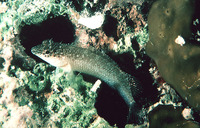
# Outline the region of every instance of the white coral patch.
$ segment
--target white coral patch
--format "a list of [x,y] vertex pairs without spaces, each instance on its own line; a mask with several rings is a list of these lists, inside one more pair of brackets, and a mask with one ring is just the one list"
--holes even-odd
[[193,119],[192,113],[194,112],[189,108],[185,108],[182,112],[182,115],[186,120]]
[[175,40],[175,44],[176,43],[182,46],[185,44],[185,41],[183,37],[179,35],[178,36]]
[[1,3],[0,1],[0,13],[5,13],[7,11],[8,7],[6,4],[6,2]]
[[98,79],[90,90],[92,92],[96,92],[98,88],[99,88],[101,83],[102,83],[101,80]]
[[94,16],[88,17],[80,17],[80,20],[79,18],[78,23],[83,25],[89,28],[94,29],[101,27],[102,23],[103,25],[104,19],[104,14],[98,13],[97,12]]

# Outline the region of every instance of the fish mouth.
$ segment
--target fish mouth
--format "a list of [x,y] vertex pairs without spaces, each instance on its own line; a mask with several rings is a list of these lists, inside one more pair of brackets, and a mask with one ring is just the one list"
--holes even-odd
[[37,56],[43,53],[44,50],[43,49],[41,45],[38,45],[31,48],[31,53]]
[[37,54],[37,47],[35,46],[31,48],[31,53],[35,55]]

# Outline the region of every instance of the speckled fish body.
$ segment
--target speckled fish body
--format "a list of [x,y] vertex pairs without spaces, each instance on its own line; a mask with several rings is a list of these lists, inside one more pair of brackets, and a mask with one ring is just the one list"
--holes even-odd
[[51,40],[46,40],[40,45],[34,46],[31,50],[32,53],[37,56],[54,66],[59,67],[67,71],[76,71],[90,75],[98,78],[104,81],[105,82],[111,87],[117,90],[121,96],[122,96],[129,107],[133,107],[132,106],[135,102],[132,94],[131,87],[132,85],[133,87],[136,83],[133,78],[131,84],[130,81],[130,75],[127,74],[122,71],[118,66],[110,57],[103,53],[94,49],[95,48],[82,48],[74,45],[70,45],[59,43],[55,43]]

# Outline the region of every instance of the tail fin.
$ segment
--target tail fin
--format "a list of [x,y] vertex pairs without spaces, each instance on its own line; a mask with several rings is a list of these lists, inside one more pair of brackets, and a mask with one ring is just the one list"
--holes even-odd
[[139,124],[137,125],[142,124],[147,120],[147,119],[145,110],[140,106],[136,103],[134,101],[129,108],[129,111],[127,119],[127,124]]
[[128,74],[124,73],[121,77],[121,80],[119,84],[116,84],[117,89],[120,94],[125,101],[126,103],[129,107],[129,112],[128,116],[127,123],[141,124],[143,123],[145,118],[146,118],[144,111],[143,113],[143,108],[141,104],[140,106],[140,102],[142,95],[142,88],[140,82],[134,77]]
[[140,82],[134,77],[130,75],[128,75],[129,86],[131,87],[132,95],[134,99],[134,103],[133,101],[129,106],[129,111],[127,119],[127,123],[130,124],[134,123],[135,124],[143,124],[147,118],[146,116],[146,112],[145,110],[140,103],[141,98],[142,96],[143,90]]

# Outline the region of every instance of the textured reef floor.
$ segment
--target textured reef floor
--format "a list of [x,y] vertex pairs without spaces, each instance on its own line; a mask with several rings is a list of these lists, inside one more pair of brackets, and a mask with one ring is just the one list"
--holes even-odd
[[[83,127],[96,128],[102,128],[123,127],[130,128],[134,127],[139,128],[189,128],[199,128],[199,103],[200,99],[199,92],[199,49],[200,33],[199,18],[197,15],[199,2],[196,0],[127,0],[120,1],[114,0],[96,0],[92,1],[74,0],[6,0],[0,3],[0,127],[6,128],[23,127],[77,128]],[[109,55],[119,66],[123,71],[136,77],[141,83],[144,95],[135,97],[137,101],[141,103],[144,110],[148,117],[143,124],[139,125],[133,124],[127,124],[126,120],[128,113],[128,108],[123,100],[116,91],[111,89],[102,81],[90,76],[81,73],[73,72],[65,72],[61,69],[53,67],[35,56],[31,52],[32,47],[42,43],[45,39],[52,39],[53,41],[76,45],[86,48],[91,46]]]

